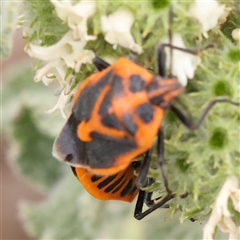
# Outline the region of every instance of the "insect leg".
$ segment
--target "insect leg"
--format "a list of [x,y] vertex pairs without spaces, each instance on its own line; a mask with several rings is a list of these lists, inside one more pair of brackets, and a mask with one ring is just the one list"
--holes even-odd
[[[173,193],[168,193],[168,195],[166,196],[160,201],[156,203],[154,202],[157,200],[161,199],[161,197],[153,200],[151,199],[152,195],[152,192],[148,192],[141,190],[140,190],[135,208],[134,215],[134,216],[137,220],[141,220],[152,212],[159,208],[169,208],[169,204],[166,204],[167,202],[175,197],[175,194]],[[143,212],[142,210],[143,208],[144,202],[148,207],[149,205],[149,208]],[[187,193],[180,195],[181,198],[183,198],[187,197],[188,193]],[[195,221],[194,219],[190,219],[191,221]],[[153,180],[149,179],[151,183],[153,182],[151,181]]]
[[173,62],[172,58],[173,56],[173,49],[182,51],[190,54],[197,55],[203,51],[209,48],[213,47],[213,44],[210,44],[200,50],[193,50],[180,47],[179,47],[172,45],[172,27],[173,19],[174,15],[172,7],[170,5],[169,9],[168,18],[168,33],[169,43],[164,43],[159,46],[158,53],[158,67],[159,75],[164,78],[166,76],[165,69],[165,47],[170,48],[170,73],[172,72],[172,68]]
[[[145,200],[144,203],[149,207],[153,207],[151,206],[155,205],[155,201],[159,201],[162,197],[161,196],[154,199],[152,199],[153,192],[146,192],[145,196]],[[150,178],[148,178],[148,186],[154,183],[154,179]],[[165,204],[160,207],[162,208],[169,208],[169,204]]]
[[145,199],[144,203],[149,207],[153,206],[154,204],[154,199],[153,201],[152,196],[153,192],[146,192],[145,197]]
[[222,102],[226,102],[236,106],[240,106],[240,102],[235,102],[230,100],[230,99],[223,97],[219,97],[210,101],[206,108],[203,112],[200,117],[196,123],[192,123],[194,122],[189,118],[184,115],[178,108],[172,105],[170,105],[170,108],[184,125],[188,128],[192,130],[198,129],[199,127],[202,123],[208,113],[216,103]]
[[101,71],[110,66],[110,64],[106,62],[102,59],[97,57],[96,56],[93,60],[93,63],[99,71]]
[[235,102],[230,100],[230,99],[222,97],[218,97],[220,98],[216,98],[210,101],[208,105],[198,120],[195,126],[193,124],[193,129],[197,129],[201,124],[208,113],[216,103],[221,102],[227,102],[231,104],[236,106],[240,106],[240,102]]
[[158,67],[159,75],[164,78],[166,76],[165,69],[165,53],[164,51],[166,47],[170,48],[170,73],[172,72],[173,60],[173,49],[177,50],[194,55],[198,55],[203,51],[214,46],[213,44],[210,44],[205,47],[204,48],[199,50],[195,50],[179,47],[172,45],[172,37],[173,39],[172,32],[172,27],[174,15],[173,9],[171,5],[169,6],[168,19],[168,33],[169,43],[164,43],[159,46],[158,51]]
[[175,194],[171,193],[172,194],[169,194],[165,197],[159,202],[155,204],[146,210],[147,211],[142,212],[143,205],[146,194],[146,192],[141,190],[140,190],[137,201],[134,213],[134,217],[138,220],[140,220],[151,213],[152,212],[161,207],[165,205],[165,203],[169,201],[170,200],[175,197]]
[[[165,203],[175,197],[175,194],[174,194],[170,191],[168,187],[168,183],[165,175],[163,167],[164,153],[164,137],[162,128],[160,128],[158,134],[157,152],[158,156],[158,162],[160,166],[161,172],[164,182],[165,187],[168,193],[162,200],[157,203],[156,203],[151,199],[152,195],[152,192],[146,192],[142,190],[140,190],[137,201],[134,213],[134,217],[139,220],[140,220],[155,210],[161,207],[166,207]],[[141,180],[141,181],[146,179],[147,170],[149,169],[150,157],[152,149],[150,149],[146,154],[144,160],[139,177],[137,178]],[[149,207],[146,211],[142,212],[143,204],[145,203]],[[152,183],[151,179],[147,179],[151,182]],[[141,175],[142,171],[144,174]]]
[[171,195],[171,190],[169,189],[168,184],[167,178],[165,174],[164,167],[163,169],[164,157],[164,135],[162,127],[159,130],[158,134],[157,149],[158,163],[160,167],[162,176],[164,183],[164,185],[169,195],[170,193]]
[[[153,206],[155,203],[153,198],[152,200],[152,196],[153,192],[146,192],[145,196],[145,200],[144,203],[149,207]],[[152,185],[155,181],[153,178],[148,178],[147,181],[147,186],[148,186]],[[160,199],[159,197],[158,199]],[[156,198],[155,200],[157,200]]]
[[139,220],[143,218],[138,218],[140,217],[139,216],[141,217],[142,213],[143,215],[142,210],[143,206],[146,192],[142,190],[140,190],[138,196],[137,201],[135,207],[134,213],[134,217]]
[[172,70],[172,51],[173,49],[177,50],[194,55],[198,55],[203,51],[209,48],[212,48],[213,46],[213,44],[210,44],[203,48],[204,49],[196,50],[188,49],[175,46],[170,43],[164,43],[159,46],[158,53],[158,68],[159,74],[161,77],[165,77],[166,76],[165,69],[165,61],[166,63],[165,54],[165,49],[166,47],[170,48],[170,74]]
[[146,185],[147,175],[149,169],[150,163],[152,152],[152,148],[147,151],[146,152],[145,156],[140,169],[139,174],[136,181],[136,185],[139,187],[142,187]]

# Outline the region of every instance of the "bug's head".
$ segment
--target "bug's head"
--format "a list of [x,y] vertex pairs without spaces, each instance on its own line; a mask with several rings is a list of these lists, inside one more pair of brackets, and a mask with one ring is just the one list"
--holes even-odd
[[182,92],[184,88],[179,82],[176,78],[174,78],[164,79],[159,76],[154,76],[151,84],[148,86],[147,91],[150,102],[153,104],[161,107],[164,108],[168,107],[171,100],[176,97]]

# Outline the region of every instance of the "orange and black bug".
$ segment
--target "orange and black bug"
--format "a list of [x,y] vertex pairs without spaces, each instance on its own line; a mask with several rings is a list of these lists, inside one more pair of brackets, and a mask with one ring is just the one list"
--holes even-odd
[[[138,193],[138,198],[134,214],[137,219],[141,219],[164,204],[175,196],[168,188],[167,181],[161,166],[163,178],[168,194],[157,204],[152,203],[146,211],[142,212],[143,204],[151,201],[150,194],[138,188],[152,183],[147,177],[151,154],[155,136],[159,137],[157,143],[158,163],[162,166],[164,152],[163,135],[161,124],[165,109],[169,107],[176,115],[184,125],[191,129],[195,129],[199,127],[209,110],[218,102],[228,102],[235,105],[240,105],[225,98],[219,98],[210,102],[196,124],[184,116],[181,111],[171,104],[170,100],[181,92],[182,88],[176,79],[163,79],[164,71],[162,66],[164,62],[163,57],[163,48],[167,46],[191,53],[195,52],[168,45],[162,45],[159,50],[159,72],[162,76],[154,76],[138,65],[124,58],[120,58],[114,65],[110,66],[98,57],[93,62],[101,72],[92,75],[83,83],[75,96],[71,115],[54,144],[54,154],[57,158],[69,162],[75,174],[86,190],[95,197],[102,200],[121,200],[131,202]],[[138,178],[134,173],[134,163],[141,164]],[[145,154],[142,162],[131,162],[140,154]],[[186,193],[179,197],[186,197]]]
[[[164,79],[159,76],[154,76],[143,68],[125,58],[120,58],[114,65],[110,66],[101,59],[96,58],[94,63],[100,71],[90,76],[80,87],[73,100],[72,112],[68,120],[54,144],[54,155],[59,159],[68,162],[72,167],[75,174],[88,192],[96,198],[104,200],[121,200],[131,202],[135,197],[139,193],[134,215],[137,219],[141,219],[164,204],[175,196],[168,188],[167,181],[162,167],[161,169],[167,192],[167,196],[144,212],[141,211],[147,196],[152,194],[138,189],[149,182],[147,176],[155,136],[159,137],[157,143],[158,162],[161,167],[164,153],[163,134],[161,124],[165,109],[169,107],[189,129],[197,129],[208,112],[216,102],[228,102],[239,105],[225,98],[216,99],[210,103],[198,121],[195,125],[187,118],[177,108],[170,104],[171,99],[180,94],[183,89],[177,79]],[[133,159],[145,153],[145,157],[141,163],[138,178],[134,174]],[[159,71],[161,75],[163,48],[167,46],[191,53],[195,52],[168,45],[162,45],[159,50]],[[182,197],[187,196],[183,193]]]
[[117,199],[125,201],[132,201],[139,190],[136,186],[136,178],[133,172],[132,165],[132,161],[141,154],[147,152],[141,168],[142,173],[138,179],[138,185],[144,185],[151,154],[149,150],[152,148],[155,137],[158,134],[164,113],[164,109],[168,106],[170,100],[179,94],[183,88],[176,79],[167,79],[163,81],[160,76],[154,76],[143,68],[125,58],[121,58],[112,66],[105,65],[103,71],[101,68],[102,60],[96,59],[95,64],[101,71],[90,76],[81,86],[75,96],[73,102],[72,112],[66,124],[54,144],[54,155],[58,158],[68,162],[73,168],[76,175],[86,189],[95,197],[101,199]]
[[136,176],[134,174],[133,167],[131,163],[130,166],[125,169],[120,171],[113,175],[97,175],[90,172],[84,168],[72,167],[72,169],[75,175],[79,180],[82,184],[85,189],[93,196],[98,199],[103,200],[120,200],[128,202],[132,202],[135,197],[139,191],[138,187],[135,184],[136,180]]
[[[103,175],[112,175],[128,167],[134,158],[142,154],[152,147],[156,135],[161,124],[164,113],[164,109],[169,105],[171,99],[178,95],[183,89],[177,79],[167,79],[163,81],[160,76],[154,76],[143,68],[125,58],[120,58],[114,65],[110,66],[103,70],[90,76],[80,87],[74,98],[73,103],[72,113],[67,123],[56,142],[55,147],[56,152],[59,154],[58,158],[63,159],[73,166],[83,167],[96,174]],[[73,131],[70,135],[69,131]]]

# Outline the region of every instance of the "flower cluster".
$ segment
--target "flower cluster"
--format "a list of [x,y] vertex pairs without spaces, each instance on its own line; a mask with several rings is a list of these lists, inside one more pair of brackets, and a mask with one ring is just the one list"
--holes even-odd
[[89,40],[94,40],[95,36],[89,36],[87,32],[87,20],[96,10],[95,2],[80,2],[74,5],[71,2],[51,1],[54,6],[55,6],[56,12],[59,18],[68,23],[70,30],[64,35],[60,41],[53,45],[47,47],[30,44],[28,51],[29,55],[47,62],[47,64],[38,70],[35,76],[35,81],[39,81],[42,80],[45,85],[51,84],[53,80],[58,80],[62,90],[57,104],[51,109],[46,112],[51,113],[60,108],[63,118],[67,117],[64,110],[66,104],[75,92],[74,90],[67,94],[67,89],[75,77],[73,74],[67,75],[66,73],[68,68],[72,68],[75,72],[79,72],[82,64],[91,63],[95,55],[93,51],[84,49],[84,48]]
[[[65,105],[76,90],[71,91],[66,95],[66,90],[74,79],[74,74],[66,75],[66,70],[70,68],[76,73],[80,71],[82,64],[91,63],[96,54],[90,49],[85,49],[88,41],[96,41],[98,36],[89,35],[87,23],[88,19],[96,13],[97,9],[97,5],[95,1],[81,1],[75,4],[71,1],[50,0],[54,6],[57,15],[63,22],[68,24],[69,30],[57,43],[51,46],[39,46],[32,44],[29,45],[28,52],[30,56],[37,58],[46,62],[46,65],[38,70],[35,77],[35,81],[42,80],[45,85],[49,85],[55,80],[59,81],[62,91],[60,98],[56,106],[47,112],[51,113],[59,108],[65,119],[66,117],[64,110]],[[128,49],[139,54],[143,52],[142,47],[136,43],[131,33],[132,26],[135,20],[132,12],[128,9],[121,7],[107,16],[106,15],[100,16],[100,26],[101,30],[104,35],[104,39],[116,49],[118,45]],[[208,37],[207,32],[218,24],[218,20],[224,13],[224,5],[220,5],[216,0],[210,1],[197,0],[190,6],[189,13],[196,17],[201,24],[203,36]],[[193,78],[195,70],[201,61],[200,57],[177,50],[173,50],[172,60],[170,60],[170,55],[167,50],[167,66],[170,67],[170,61],[172,61],[172,75],[176,75],[183,86],[187,86],[187,79]],[[181,48],[185,48],[182,37],[178,34],[173,37],[172,44]],[[168,41],[163,38],[162,42]]]
[[[207,0],[196,0],[191,6],[189,10],[190,14],[195,18],[198,20],[201,25],[202,31],[203,36],[207,38],[208,38],[208,34],[207,32],[217,26],[218,22],[218,21],[222,15],[226,15],[225,6],[225,5],[220,4],[215,0],[205,1]],[[226,16],[225,19],[226,21]]]
[[[172,56],[170,56],[170,50],[169,47],[166,51],[166,64],[167,68],[170,68],[171,63],[172,65],[171,73],[175,76],[177,76],[179,81],[183,86],[187,86],[187,79],[191,79],[194,77],[194,73],[197,67],[201,62],[201,58],[197,55],[191,54],[180,50],[174,49],[172,51]],[[178,47],[184,49],[186,48],[182,38],[180,34],[174,34],[172,39],[172,43],[171,44],[176,47]],[[168,40],[165,36],[161,41],[161,43],[169,43],[169,38]]]
[[[69,30],[57,43],[51,46],[42,46],[30,44],[28,50],[28,55],[46,62],[46,65],[38,69],[34,79],[36,82],[41,81],[47,86],[55,80],[59,81],[61,88],[61,93],[57,104],[51,109],[45,112],[51,113],[60,108],[63,117],[66,118],[67,116],[64,110],[66,104],[75,92],[77,87],[77,85],[73,91],[66,91],[74,78],[74,74],[66,75],[67,69],[71,69],[76,73],[80,71],[82,64],[91,63],[95,55],[93,51],[85,49],[87,42],[96,40],[97,36],[88,35],[87,19],[96,13],[96,3],[93,1],[81,1],[75,4],[70,1],[59,1],[51,0],[51,3],[55,6],[55,10],[58,16],[63,22],[68,22]],[[129,10],[121,9],[107,16],[101,16],[101,28],[105,35],[105,39],[108,43],[112,44],[114,49],[118,45],[139,53],[143,52],[140,46],[136,44],[131,34],[131,29],[134,19],[132,14]],[[124,22],[120,20],[124,18]]]
[[114,49],[115,48],[119,45],[121,46],[129,49],[140,54],[142,51],[142,47],[135,43],[135,42],[132,35],[131,34],[130,30],[134,20],[134,18],[131,12],[126,10],[127,9],[120,9],[115,12],[107,16],[102,16],[101,19],[101,28],[104,33],[105,33],[105,39],[108,43],[113,44]]
[[238,212],[240,212],[240,191],[239,187],[238,178],[235,176],[229,176],[225,181],[221,189],[214,205],[212,209],[212,212],[210,217],[204,228],[204,236],[203,238],[207,240],[212,240],[216,226],[217,226],[224,232],[229,233],[229,239],[239,239],[240,235],[240,227],[235,224],[231,217],[231,213],[228,209],[228,203],[229,199],[231,199],[234,209]]

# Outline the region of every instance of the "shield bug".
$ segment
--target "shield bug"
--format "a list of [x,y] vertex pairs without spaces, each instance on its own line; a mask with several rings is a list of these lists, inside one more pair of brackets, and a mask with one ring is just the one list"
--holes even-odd
[[[172,46],[171,40],[169,44],[162,44],[158,51],[158,61],[159,75],[154,76],[144,68],[129,60],[122,57],[111,66],[100,58],[94,58],[94,63],[99,72],[93,74],[84,81],[78,90],[74,98],[71,113],[65,125],[54,143],[53,155],[57,158],[70,164],[75,175],[91,195],[102,200],[120,200],[131,202],[138,195],[134,215],[136,219],[141,219],[173,198],[175,194],[168,187],[168,183],[163,169],[164,149],[164,138],[161,126],[165,110],[169,107],[184,125],[191,130],[198,128],[211,108],[218,102],[228,102],[235,105],[240,105],[226,98],[217,98],[211,101],[195,124],[170,102],[184,90],[177,78],[165,77],[164,67],[165,63],[164,50],[167,47],[191,54],[196,54],[200,52]],[[153,183],[152,179],[147,178],[154,142],[157,136],[157,162],[160,167],[167,195],[156,203],[151,202],[151,193],[139,189]],[[142,161],[137,161],[137,167],[134,160],[140,156],[144,156]],[[142,211],[145,202],[150,206],[147,210]],[[186,197],[188,193],[184,193],[179,197]],[[138,169],[138,177],[133,173]]]

